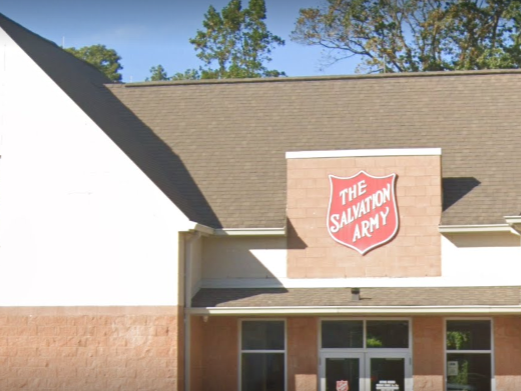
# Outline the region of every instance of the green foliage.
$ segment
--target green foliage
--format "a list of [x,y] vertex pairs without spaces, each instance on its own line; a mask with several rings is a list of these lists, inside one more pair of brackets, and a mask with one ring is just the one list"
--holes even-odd
[[173,75],[170,79],[171,80],[196,80],[201,79],[201,76],[199,71],[195,69],[189,69],[184,72],[183,73],[179,72]]
[[366,346],[369,348],[379,348],[383,346],[383,344],[378,338],[374,337],[368,337],[366,340]]
[[265,64],[271,61],[270,53],[274,47],[284,45],[284,41],[279,37],[269,32],[265,24],[266,16],[265,0],[250,0],[247,8],[243,10],[241,0],[232,0],[219,12],[211,5],[208,10],[203,21],[204,29],[198,30],[195,37],[189,40],[194,46],[197,53],[197,57],[203,61],[204,65],[200,70],[200,78],[207,79],[266,77],[273,77],[284,76],[283,72],[272,70],[268,70]]
[[146,77],[146,81],[165,81],[170,79],[167,74],[165,69],[164,69],[162,65],[158,65],[150,68],[151,77],[147,78]]
[[448,378],[448,382],[453,384],[462,385],[469,385],[469,361],[467,360],[462,360],[458,362],[459,367],[458,370],[458,374],[455,376],[449,376]]
[[106,75],[110,79],[117,82],[121,81],[122,75],[118,72],[123,68],[120,63],[121,58],[114,49],[109,49],[104,45],[96,45],[88,46],[77,49],[73,47],[64,49],[78,58],[91,64]]
[[470,341],[470,332],[456,331],[447,331],[447,349],[452,350],[461,350],[468,346],[468,344]]
[[432,0],[328,0],[325,6],[314,8],[301,9],[291,40],[307,45],[316,45],[326,49],[325,66],[353,56],[362,59],[356,71],[379,72],[440,71],[449,70],[471,70],[501,68],[521,68],[521,0],[454,0],[450,1]]

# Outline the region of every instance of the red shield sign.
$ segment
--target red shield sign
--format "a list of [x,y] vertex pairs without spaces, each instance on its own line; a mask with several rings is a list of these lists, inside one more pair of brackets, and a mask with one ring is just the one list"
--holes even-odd
[[363,255],[374,248],[390,241],[397,233],[399,226],[399,220],[395,192],[396,173],[383,177],[373,177],[362,170],[354,176],[345,178],[329,175],[331,192],[327,220],[327,225],[329,233],[334,240],[357,251]]
[[349,381],[343,380],[336,382],[336,391],[349,391],[349,387],[348,382]]

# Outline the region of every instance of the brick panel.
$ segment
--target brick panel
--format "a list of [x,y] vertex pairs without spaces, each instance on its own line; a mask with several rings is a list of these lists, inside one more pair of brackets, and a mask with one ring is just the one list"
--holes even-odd
[[413,319],[413,365],[414,391],[439,391],[444,389],[444,349],[443,318],[439,317],[417,317]]
[[[295,159],[287,159],[288,179],[287,190],[288,242],[288,278],[337,278],[360,277],[408,277],[441,276],[441,237],[438,231],[442,208],[441,179],[441,163],[440,156],[400,156],[396,157],[383,157]],[[362,256],[356,251],[334,241],[329,235],[326,224],[330,191],[329,174],[344,177],[356,175],[362,169],[371,175],[382,176],[397,173],[396,192],[400,222],[400,228],[394,239],[386,244],[374,249]]]
[[494,319],[494,333],[495,355],[495,369],[496,389],[499,391],[517,391],[521,390],[521,316],[506,316],[504,317],[498,317]]
[[190,391],[203,391],[203,355],[204,347],[203,343],[204,333],[204,325],[202,317],[192,316],[191,319],[190,349]]
[[182,341],[180,308],[174,307],[148,307],[78,308],[0,308],[0,390],[57,391],[132,390],[169,391],[182,389]]
[[318,381],[318,348],[317,344],[318,326],[318,318],[314,317],[298,317],[294,318],[288,318],[287,323],[287,361],[288,391],[317,391]]
[[207,322],[203,322],[202,326],[203,330],[203,344],[204,348],[202,352],[203,373],[202,388],[205,391],[231,391],[238,390],[238,368],[239,350],[238,342],[239,322],[237,318],[229,317],[209,317]]

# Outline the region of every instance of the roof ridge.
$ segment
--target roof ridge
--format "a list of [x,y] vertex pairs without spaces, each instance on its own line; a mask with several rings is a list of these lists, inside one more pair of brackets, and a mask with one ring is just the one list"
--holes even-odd
[[403,78],[449,77],[460,76],[473,76],[511,74],[521,74],[521,69],[488,69],[484,70],[446,71],[424,72],[408,72],[396,73],[374,74],[325,75],[326,76],[303,76],[272,78],[255,78],[233,79],[211,79],[189,80],[138,82],[119,84],[121,86],[133,88],[140,87],[151,87],[177,85],[225,84],[258,83],[296,82],[334,80],[353,80],[370,79]]

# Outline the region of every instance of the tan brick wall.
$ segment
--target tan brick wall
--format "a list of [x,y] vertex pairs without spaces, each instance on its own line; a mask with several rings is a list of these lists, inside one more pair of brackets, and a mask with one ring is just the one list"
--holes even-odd
[[288,318],[287,323],[287,360],[288,366],[287,370],[288,382],[288,391],[317,391],[318,381],[318,324],[319,320],[315,317],[297,317],[295,318]]
[[61,390],[79,391],[110,390],[141,391],[182,390],[182,354],[180,326],[180,309],[176,307],[128,307],[94,308],[0,308],[0,390],[56,391]]
[[203,341],[202,358],[203,369],[202,374],[202,389],[205,391],[233,391],[238,390],[238,356],[239,348],[238,344],[239,332],[239,319],[231,317],[209,317],[207,322],[202,324]]
[[417,317],[413,319],[413,369],[414,387],[415,391],[438,391],[443,390],[444,376],[444,321],[443,317]]
[[494,322],[495,365],[496,391],[517,391],[521,390],[521,316],[506,316],[504,317],[495,317]]
[[[441,275],[441,237],[438,231],[442,210],[441,189],[441,163],[440,156],[409,156],[402,157],[325,158],[321,159],[288,159],[287,205],[288,227],[288,277],[293,278],[398,277],[437,276]],[[367,253],[363,256],[356,251],[336,242],[329,236],[326,223],[330,192],[329,174],[344,177],[356,175],[361,169],[374,176],[381,176],[397,173],[396,190],[400,223],[399,233],[392,241]]]
[[203,391],[203,352],[205,351],[204,346],[204,326],[202,317],[192,316],[191,319],[190,348],[190,391]]

